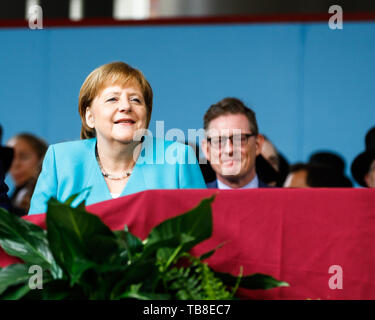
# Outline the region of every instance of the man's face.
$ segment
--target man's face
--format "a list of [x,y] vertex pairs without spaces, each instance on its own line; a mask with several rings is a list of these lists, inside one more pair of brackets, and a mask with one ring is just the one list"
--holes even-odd
[[368,173],[365,177],[365,181],[368,187],[373,188],[375,188],[375,158],[370,166],[370,168]]
[[207,158],[210,162],[212,167],[218,176],[223,180],[238,181],[242,180],[250,182],[255,177],[255,160],[261,149],[261,145],[263,141],[260,136],[249,136],[254,133],[251,131],[248,119],[244,114],[226,114],[212,120],[209,124],[207,132],[207,139],[203,143],[203,149]]

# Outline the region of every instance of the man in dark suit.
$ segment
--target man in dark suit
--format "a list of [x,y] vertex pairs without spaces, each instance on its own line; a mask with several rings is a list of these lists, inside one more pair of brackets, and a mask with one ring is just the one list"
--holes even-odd
[[207,184],[208,188],[230,189],[247,188],[263,188],[269,186],[258,178],[256,171],[256,158],[261,153],[262,145],[264,140],[263,136],[259,134],[258,127],[254,111],[244,105],[243,102],[235,98],[225,98],[209,108],[204,116],[204,127],[206,136],[202,143],[202,149],[206,157],[216,174],[216,180]]

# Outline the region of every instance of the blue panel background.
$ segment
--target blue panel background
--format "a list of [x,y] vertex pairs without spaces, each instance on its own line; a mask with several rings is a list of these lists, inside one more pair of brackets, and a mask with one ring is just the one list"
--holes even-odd
[[256,111],[261,132],[266,134],[291,163],[298,161],[306,161],[312,152],[323,149],[336,151],[346,158],[348,174],[350,162],[364,149],[364,136],[367,130],[375,124],[375,23],[363,23],[344,23],[344,30],[329,30],[327,23],[291,24],[258,24],[202,26],[161,26],[66,28],[50,28],[42,30],[14,29],[0,29],[0,68],[1,72],[0,89],[0,122],[4,128],[4,142],[19,131],[28,131],[41,136],[51,143],[75,139],[79,139],[80,121],[77,109],[79,89],[85,78],[95,67],[111,61],[122,60],[143,71],[154,89],[154,108],[150,129],[154,132],[156,120],[165,120],[165,129],[180,128],[187,134],[187,128],[201,128],[204,113],[210,105],[227,96],[237,96]]

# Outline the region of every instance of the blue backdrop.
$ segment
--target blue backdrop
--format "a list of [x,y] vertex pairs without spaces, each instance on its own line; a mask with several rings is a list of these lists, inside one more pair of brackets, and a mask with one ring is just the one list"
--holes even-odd
[[344,23],[344,30],[330,30],[327,23],[289,24],[258,24],[195,26],[137,26],[70,28],[49,28],[41,30],[17,29],[0,29],[0,68],[1,72],[0,89],[0,122],[4,128],[3,143],[13,135],[22,131],[28,131],[43,137],[49,144],[79,138],[80,122],[78,111],[78,95],[80,87],[87,75],[98,66],[111,61],[122,60],[143,71],[153,87],[155,97],[151,128],[154,132],[156,120],[165,120],[165,130],[178,127],[186,132],[188,128],[201,128],[203,115],[210,105],[227,96],[234,96],[243,100],[256,111],[261,132],[266,134],[290,162],[305,161],[312,152],[324,149],[338,152],[346,159],[348,173],[350,163],[358,153],[364,150],[364,136],[367,130],[375,124],[375,23]]

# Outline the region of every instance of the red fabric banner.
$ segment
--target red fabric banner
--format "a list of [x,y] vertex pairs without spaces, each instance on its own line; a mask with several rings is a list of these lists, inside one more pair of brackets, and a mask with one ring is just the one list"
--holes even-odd
[[[240,290],[240,296],[245,298],[270,299],[375,299],[375,280],[372,280],[372,273],[375,268],[375,256],[372,251],[375,246],[375,189],[272,189],[218,190],[209,189],[205,190],[152,190],[88,206],[88,211],[96,214],[113,230],[120,230],[127,224],[130,231],[141,238],[145,238],[153,227],[168,218],[186,212],[198,204],[200,200],[213,194],[217,195],[213,203],[213,236],[193,249],[193,254],[198,255],[214,248],[221,243],[226,243],[207,261],[213,269],[238,275],[242,265],[244,274],[264,273],[289,283],[290,287],[267,290]],[[0,264],[1,268],[17,260],[0,251]],[[41,214],[24,218],[44,227],[45,214]]]

